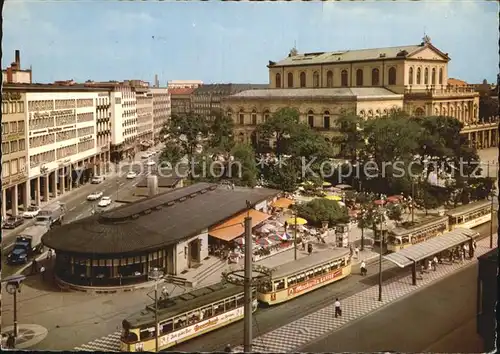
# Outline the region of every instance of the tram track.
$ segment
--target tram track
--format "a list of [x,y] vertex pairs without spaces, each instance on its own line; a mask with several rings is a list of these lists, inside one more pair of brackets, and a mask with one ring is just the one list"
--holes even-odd
[[[378,258],[367,262],[368,276],[362,277],[359,273],[359,269],[354,268],[350,276],[339,281],[318,289],[296,299],[277,305],[269,307],[264,307],[260,304],[258,309],[253,318],[253,336],[257,337],[315,312],[331,304],[336,297],[341,299],[346,298],[377,284],[379,277],[378,270],[379,262]],[[165,351],[182,351],[191,352],[220,351],[228,344],[236,345],[240,344],[243,330],[243,321],[238,322],[180,344]],[[382,274],[383,282],[394,280],[409,275],[408,269],[399,268],[388,261],[382,259]],[[490,224],[486,223],[474,229],[480,233],[479,240],[489,237]],[[497,230],[497,222],[494,218],[494,231]]]

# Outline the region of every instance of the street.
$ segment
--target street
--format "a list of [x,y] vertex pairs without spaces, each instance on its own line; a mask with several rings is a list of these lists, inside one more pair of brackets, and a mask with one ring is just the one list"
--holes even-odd
[[482,351],[481,340],[475,332],[477,267],[476,263],[399,301],[367,316],[325,337],[298,350],[304,352],[382,352],[386,351],[407,352],[451,352],[474,353]]
[[[90,216],[93,210],[108,210],[120,206],[116,202],[116,196],[118,191],[129,189],[136,185],[148,172],[148,168],[142,168],[148,160],[145,159],[141,160],[139,155],[134,164],[128,166],[125,164],[120,165],[121,173],[113,172],[109,173],[105,181],[99,184],[86,184],[75,190],[60,197],[57,201],[65,204],[66,208],[66,214],[64,218],[64,223],[67,223]],[[16,229],[12,230],[2,230],[2,258],[6,260],[15,240],[16,236],[23,230],[34,223],[34,219],[26,220],[24,224]],[[87,201],[87,195],[97,191],[102,191],[104,196],[109,196],[112,200],[112,204],[104,208],[97,206],[98,201]],[[21,266],[11,266],[4,262],[4,266],[2,270],[4,276],[12,275]],[[126,179],[126,174],[131,169],[139,175],[134,179]],[[158,159],[154,158],[155,162]]]

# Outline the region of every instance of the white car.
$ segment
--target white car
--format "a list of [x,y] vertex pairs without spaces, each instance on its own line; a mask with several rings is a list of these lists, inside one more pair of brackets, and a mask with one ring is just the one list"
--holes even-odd
[[102,183],[105,179],[105,176],[94,176],[91,181],[92,184],[98,184]]
[[29,206],[25,212],[22,214],[23,218],[33,218],[37,217],[41,209],[35,206]]
[[91,194],[87,196],[87,200],[92,201],[98,200],[99,199],[103,196],[103,192],[95,192],[91,193]]
[[102,197],[98,204],[99,207],[106,207],[110,205],[112,201],[111,202],[111,198],[106,196],[107,197]]
[[126,178],[129,179],[133,179],[137,177],[137,173],[136,173],[132,171],[131,171],[127,173]]
[[151,161],[149,161],[145,164],[148,166],[152,166],[156,164],[155,161],[149,160]]

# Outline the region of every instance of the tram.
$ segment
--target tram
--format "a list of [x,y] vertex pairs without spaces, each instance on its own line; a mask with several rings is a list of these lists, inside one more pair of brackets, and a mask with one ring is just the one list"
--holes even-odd
[[449,218],[451,228],[453,229],[457,227],[466,228],[473,228],[488,222],[492,220],[491,209],[491,201],[485,200],[481,200],[483,201],[478,201],[455,208],[450,210],[446,213]]
[[[156,333],[159,332],[158,345],[159,351],[173,346],[203,334],[225,326],[242,319],[244,315],[244,295],[242,287],[229,284],[218,284],[198,289],[191,292],[158,302],[158,327],[155,326],[155,305],[149,305],[143,310],[122,321],[121,352],[138,352],[143,351],[154,352],[156,344]],[[255,288],[253,294],[253,311],[256,311],[258,306]]]
[[412,227],[408,228],[399,227],[389,231],[387,241],[387,250],[390,252],[395,252],[409,247],[417,243],[423,242],[434,237],[439,236],[448,231],[449,231],[449,220],[448,216],[443,216],[441,217],[435,217],[427,218],[422,220]]
[[287,263],[276,268],[271,274],[270,281],[261,285],[257,288],[257,297],[260,302],[269,305],[273,305],[285,302],[319,288],[337,281],[350,275],[351,271],[351,258],[349,249],[336,249],[322,252]]

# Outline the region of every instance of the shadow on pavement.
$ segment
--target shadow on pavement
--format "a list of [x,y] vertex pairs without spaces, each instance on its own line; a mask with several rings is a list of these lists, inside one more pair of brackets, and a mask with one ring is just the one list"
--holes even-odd
[[[59,287],[56,282],[53,271],[55,257],[51,259],[45,258],[37,261],[37,267],[38,269],[36,273],[32,273],[32,268],[31,263],[27,268],[22,271],[22,274],[26,276],[26,278],[23,283],[27,286],[36,289],[48,292],[63,292],[64,290]],[[40,273],[40,269],[42,266],[46,269],[43,275]]]

